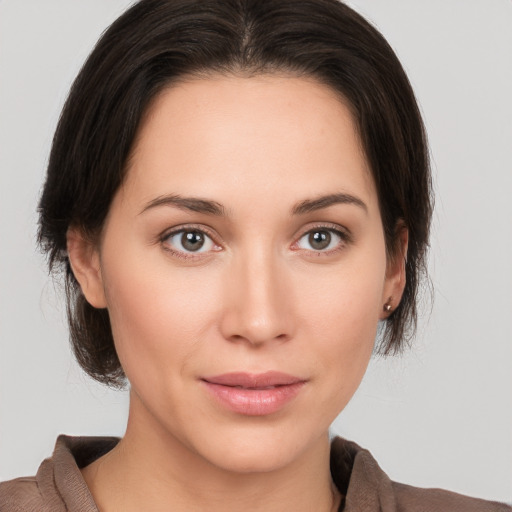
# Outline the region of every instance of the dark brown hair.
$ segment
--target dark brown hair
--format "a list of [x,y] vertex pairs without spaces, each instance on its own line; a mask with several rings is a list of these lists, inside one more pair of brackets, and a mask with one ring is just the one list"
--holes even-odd
[[418,289],[421,275],[425,270],[425,258],[432,208],[428,148],[420,113],[407,77],[395,54],[380,33],[352,9],[336,0],[141,0],[118,18],[102,36],[74,82],[55,133],[44,188],[40,202],[39,244],[48,255],[50,271],[62,270],[65,275],[71,341],[79,363],[93,378],[108,384],[122,385],[124,376],[114,346],[107,310],[96,309],[87,303],[71,270],[66,252],[66,234],[69,226],[76,226],[94,238],[101,229],[114,195],[123,181],[127,162],[141,119],[150,102],[162,89],[185,75],[204,75],[213,72],[218,73],[251,75],[283,71],[297,75],[315,78],[340,94],[351,106],[377,189],[388,254],[396,255],[397,226],[403,223],[409,230],[405,291],[401,302],[382,326],[378,350],[384,354],[397,352],[410,338],[416,326]]

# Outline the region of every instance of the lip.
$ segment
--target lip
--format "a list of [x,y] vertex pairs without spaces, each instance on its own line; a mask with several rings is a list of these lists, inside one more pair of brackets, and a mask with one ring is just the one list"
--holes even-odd
[[240,372],[236,372],[202,378],[201,380],[214,399],[222,406],[239,414],[251,416],[262,416],[275,413],[283,408],[296,397],[306,382],[306,379],[275,371],[270,371],[259,374]]

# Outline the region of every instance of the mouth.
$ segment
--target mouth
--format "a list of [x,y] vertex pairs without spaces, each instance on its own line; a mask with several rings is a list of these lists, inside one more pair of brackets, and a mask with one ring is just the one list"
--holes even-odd
[[280,372],[271,371],[260,374],[254,374],[238,372],[203,378],[201,380],[217,404],[235,413],[251,416],[263,416],[272,414],[282,409],[297,396],[306,383],[305,379]]

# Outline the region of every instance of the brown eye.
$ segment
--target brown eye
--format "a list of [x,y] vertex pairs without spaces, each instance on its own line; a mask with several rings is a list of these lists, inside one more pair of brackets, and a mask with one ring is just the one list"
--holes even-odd
[[181,237],[181,244],[184,249],[188,251],[194,252],[199,250],[203,247],[205,240],[204,234],[200,232],[196,231],[190,232],[184,232]]
[[191,229],[187,230],[184,229],[174,232],[162,239],[162,242],[172,250],[178,253],[203,253],[215,250],[215,244],[211,238],[205,233],[196,229]]
[[331,241],[331,232],[323,230],[319,231],[310,232],[308,236],[308,241],[311,247],[315,250],[325,250],[330,245]]
[[305,233],[296,243],[296,247],[300,249],[318,253],[323,252],[327,253],[343,246],[348,240],[348,236],[340,230],[320,227],[320,228],[313,229]]

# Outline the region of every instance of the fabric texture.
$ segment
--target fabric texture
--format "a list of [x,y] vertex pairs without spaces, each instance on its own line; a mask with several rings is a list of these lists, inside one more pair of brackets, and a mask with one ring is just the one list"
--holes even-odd
[[[345,512],[512,512],[512,507],[504,504],[482,500],[439,489],[424,489],[393,482],[384,473],[370,453],[352,442],[337,437],[331,443],[331,471],[334,482],[344,497],[339,510]],[[80,470],[113,448],[120,439],[111,437],[78,437],[60,436],[57,441],[53,455],[41,464],[35,477],[18,478],[7,482],[0,483],[0,512],[99,512],[82,476]]]

